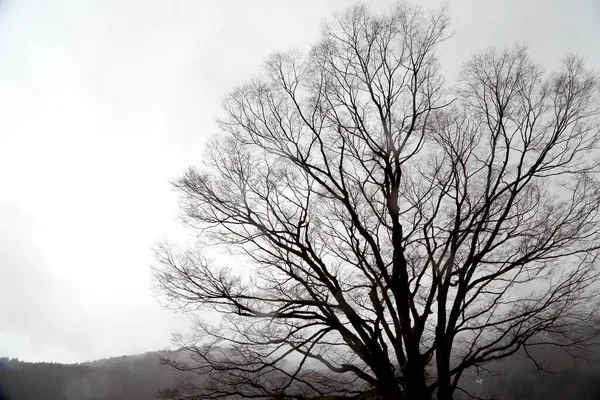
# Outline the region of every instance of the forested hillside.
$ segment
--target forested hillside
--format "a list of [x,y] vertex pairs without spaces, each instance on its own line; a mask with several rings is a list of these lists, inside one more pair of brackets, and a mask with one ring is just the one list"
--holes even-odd
[[[160,356],[182,360],[188,357],[184,352],[171,352],[163,351],[98,360],[80,364],[32,363],[6,358],[0,358],[0,400],[140,400],[155,399],[157,390],[173,385],[182,374],[160,365]],[[542,361],[552,372],[534,373],[535,368],[523,353],[508,361],[490,366],[493,376],[481,370],[478,376],[474,370],[463,377],[462,387],[477,397],[500,400],[522,399],[527,400],[567,399],[590,400],[600,400],[600,367],[597,363],[581,359],[576,362],[566,354],[551,348],[545,348],[538,351],[543,354]],[[470,398],[463,393],[457,393],[456,399]]]
[[156,390],[172,385],[176,380],[177,373],[160,365],[160,356],[176,356],[176,352],[153,352],[145,354],[98,360],[93,362],[77,364],[39,363],[22,362],[17,359],[0,358],[0,400],[55,400],[59,399],[78,400],[124,400],[134,399],[139,400],[154,399]]

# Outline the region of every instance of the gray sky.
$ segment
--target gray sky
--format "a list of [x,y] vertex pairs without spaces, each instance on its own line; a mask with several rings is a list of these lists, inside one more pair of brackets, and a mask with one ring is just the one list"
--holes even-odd
[[[321,20],[355,2],[351,1],[245,0],[94,0],[0,0],[0,355],[29,360],[75,362],[160,349],[168,346],[171,332],[185,330],[187,318],[162,309],[150,291],[151,246],[164,237],[183,239],[184,233],[177,220],[177,203],[168,181],[201,158],[203,141],[214,131],[222,97],[237,84],[258,73],[262,62],[273,50],[297,47],[304,49],[318,37]],[[518,41],[528,44],[535,59],[551,70],[567,52],[578,52],[593,66],[600,69],[600,0],[449,0],[448,4],[455,36],[441,48],[444,73],[452,80],[469,54],[490,44],[503,45]],[[371,1],[374,10],[386,10],[394,1]],[[436,7],[441,2],[430,0],[419,3]]]

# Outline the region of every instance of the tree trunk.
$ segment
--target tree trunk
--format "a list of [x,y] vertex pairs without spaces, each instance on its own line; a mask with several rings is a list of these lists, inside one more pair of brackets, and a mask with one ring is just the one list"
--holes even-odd
[[[397,378],[392,376],[386,379],[381,380],[383,384],[378,389],[378,393],[381,399],[388,400],[394,400],[398,399],[403,400],[432,400],[431,393],[426,384],[425,371],[422,365],[413,362],[411,365],[410,361],[406,366],[403,372],[403,377],[402,390],[397,383]],[[395,383],[386,386],[386,381]]]
[[414,371],[407,371],[406,376],[408,380],[405,387],[406,391],[406,396],[405,396],[407,400],[431,400],[431,394],[426,385],[424,370],[422,369],[414,368]]
[[392,371],[385,368],[380,369],[382,370],[377,371],[378,380],[380,384],[376,388],[379,398],[383,400],[388,400],[403,399],[402,391],[400,386],[398,384],[397,380]]
[[444,338],[438,340],[438,347],[436,351],[437,377],[438,382],[437,395],[437,400],[452,400],[452,394],[453,392],[451,383],[450,366],[450,345],[444,336]]
[[450,386],[451,385],[443,385],[443,388],[441,385],[438,389],[437,394],[437,400],[452,400],[452,392]]

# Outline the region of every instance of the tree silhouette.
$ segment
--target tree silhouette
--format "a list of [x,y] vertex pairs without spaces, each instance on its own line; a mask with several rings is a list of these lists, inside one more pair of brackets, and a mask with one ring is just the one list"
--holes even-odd
[[[305,56],[294,51],[272,55],[262,77],[238,87],[225,100],[220,130],[209,145],[203,165],[175,180],[186,224],[198,233],[199,243],[183,250],[164,243],[157,248],[156,283],[171,303],[189,310],[216,309],[220,320],[199,322],[191,337],[179,336],[179,342],[191,351],[193,362],[165,361],[178,369],[196,372],[204,377],[202,385],[189,381],[162,392],[163,397],[210,399],[235,395],[248,398],[304,399],[338,395],[355,396],[372,390],[382,399],[452,399],[464,371],[541,344],[579,345],[593,337],[598,304],[594,286],[598,273],[600,187],[598,183],[598,77],[576,57],[567,57],[558,72],[546,75],[522,47],[485,50],[466,62],[456,89],[446,89],[440,76],[435,47],[446,38],[448,19],[444,12],[430,13],[403,3],[384,16],[374,16],[363,6],[352,7],[329,22],[320,41]],[[236,254],[234,266],[208,256],[217,250]]]

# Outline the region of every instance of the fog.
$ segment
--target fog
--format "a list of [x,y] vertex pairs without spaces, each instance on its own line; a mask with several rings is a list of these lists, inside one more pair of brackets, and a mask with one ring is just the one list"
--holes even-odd
[[[0,2],[0,242],[0,355],[32,361],[77,362],[167,348],[172,332],[186,329],[188,318],[163,308],[151,290],[152,245],[165,237],[185,241],[187,232],[179,225],[176,197],[168,182],[200,158],[204,141],[214,132],[222,97],[234,86],[258,73],[262,61],[274,50],[295,47],[304,49],[317,38],[322,20],[355,1],[230,1],[212,0],[138,1],[120,0],[96,2],[70,1],[5,0]],[[578,53],[592,66],[600,67],[600,3],[595,0],[566,2],[558,0],[499,1],[459,0],[448,3],[454,35],[442,48],[443,73],[451,83],[456,78],[462,62],[475,51],[489,45],[509,45],[517,41],[528,44],[533,57],[550,71],[568,51]],[[369,3],[374,10],[383,11],[394,2],[379,0]],[[427,7],[439,7],[440,1],[419,2]]]

